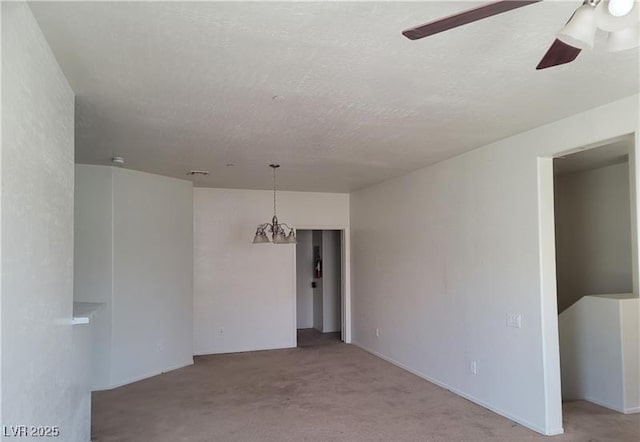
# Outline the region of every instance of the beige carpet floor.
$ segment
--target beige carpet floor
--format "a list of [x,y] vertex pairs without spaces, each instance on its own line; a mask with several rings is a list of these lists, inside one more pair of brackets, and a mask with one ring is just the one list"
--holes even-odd
[[304,348],[322,345],[328,345],[341,343],[341,332],[336,332],[322,333],[312,328],[308,329],[297,329],[297,346],[300,348]]
[[549,439],[415,376],[351,345],[338,343],[293,349],[196,357],[194,365],[119,388],[93,394],[93,438],[95,442],[118,441],[279,441],[524,441],[535,440],[572,441],[640,441],[640,415],[624,415],[584,402],[567,403],[564,408],[565,434]]

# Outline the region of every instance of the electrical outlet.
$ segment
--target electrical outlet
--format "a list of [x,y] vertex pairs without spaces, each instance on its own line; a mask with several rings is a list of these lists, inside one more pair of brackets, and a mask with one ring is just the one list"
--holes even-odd
[[157,352],[160,353],[163,351],[164,346],[162,341],[158,341],[157,344]]
[[470,372],[475,375],[477,374],[477,361],[471,361],[470,364]]
[[220,327],[219,329],[219,333],[220,335],[224,335],[224,327]]
[[380,332],[379,328],[376,328],[375,331],[376,337],[379,337],[380,336]]
[[521,328],[522,324],[522,318],[521,314],[512,313],[508,313],[507,316],[507,326],[510,327],[517,328]]

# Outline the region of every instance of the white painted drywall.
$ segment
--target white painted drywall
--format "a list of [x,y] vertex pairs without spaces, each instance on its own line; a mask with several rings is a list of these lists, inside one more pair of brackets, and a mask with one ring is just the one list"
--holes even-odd
[[112,220],[112,211],[113,201],[112,194],[113,176],[111,167],[80,165],[75,165],[74,244],[74,300],[82,302],[97,302],[105,304],[91,320],[92,343],[91,348],[91,384],[93,389],[105,389],[111,387],[111,334],[112,318],[113,264],[112,245],[113,241]]
[[632,265],[629,162],[622,163],[556,177],[555,187],[556,241],[558,307],[561,312],[586,294],[623,293],[632,292]]
[[313,328],[313,290],[312,286],[313,276],[313,260],[312,231],[308,230],[298,230],[296,233],[297,242],[296,249],[296,298],[297,320],[296,325],[298,329]]
[[559,323],[563,398],[567,400],[584,399],[623,413],[640,412],[640,384],[639,357],[640,337],[639,332],[640,312],[640,300],[631,294],[619,295],[585,296],[560,314]]
[[586,400],[622,412],[624,407],[623,357],[622,353],[621,330],[620,303],[618,299],[598,296],[585,296],[559,315],[559,327],[563,400]]
[[[454,158],[351,194],[351,216],[353,341],[364,348],[541,433],[557,434],[562,432],[562,421],[554,257],[552,165],[548,157],[577,150],[581,147],[638,131],[638,99],[635,95],[491,144]],[[508,312],[522,314],[522,328],[508,328],[505,323]],[[469,367],[471,360],[478,362],[478,374],[471,374]]]
[[[640,134],[636,131],[633,141],[634,148],[630,149],[628,157],[629,167],[630,195],[631,205],[631,235],[632,245],[638,244],[640,240],[638,235],[640,232],[640,216],[638,216],[638,211],[640,207],[640,181],[638,177],[638,170],[640,170]],[[639,247],[632,247],[632,261],[633,293],[637,295],[640,294],[640,260],[638,259]]]
[[640,412],[640,299],[639,298],[620,300],[621,334],[623,361],[624,403],[624,412],[629,413],[636,413]]
[[[296,295],[294,245],[251,244],[256,226],[270,220],[272,215],[272,193],[268,191],[226,189],[194,188],[194,354],[221,353],[296,346],[295,301]],[[302,229],[309,226],[317,228],[349,228],[349,194],[278,192],[278,216],[281,221]]]
[[341,317],[340,313],[341,299],[341,260],[340,231],[336,230],[325,230],[321,232],[322,234],[322,260],[323,258],[322,307],[323,312],[322,319],[322,332],[324,333],[341,331]]
[[94,340],[97,347],[93,354],[93,367],[107,365],[92,373],[93,389],[111,388],[192,363],[193,223],[192,184],[188,181],[106,166],[76,165],[76,251],[79,257],[76,261],[75,300],[101,302],[107,304],[95,320]]
[[73,203],[74,173],[74,95],[26,3],[2,2],[2,247],[2,332],[2,415],[0,419],[3,425],[28,425],[59,426],[60,440],[86,442],[90,437],[90,394],[86,372],[86,328],[71,326],[73,302]]
[[113,279],[112,378],[115,383],[128,382],[192,363],[193,225],[192,183],[187,181],[113,167]]

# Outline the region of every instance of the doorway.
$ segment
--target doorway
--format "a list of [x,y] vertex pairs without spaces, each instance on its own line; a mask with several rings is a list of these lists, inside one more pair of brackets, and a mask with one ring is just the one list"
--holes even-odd
[[296,232],[297,239],[296,250],[296,328],[297,346],[301,348],[333,344],[342,342],[343,324],[343,302],[344,298],[343,287],[343,246],[342,242],[343,232],[339,230],[298,230]]
[[562,401],[565,412],[587,401],[623,413],[640,412],[640,399],[638,395],[638,319],[639,303],[638,294],[634,292],[634,251],[635,232],[632,214],[636,211],[632,190],[635,185],[629,159],[634,149],[635,141],[633,136],[627,136],[597,147],[554,158],[553,162],[556,282]]

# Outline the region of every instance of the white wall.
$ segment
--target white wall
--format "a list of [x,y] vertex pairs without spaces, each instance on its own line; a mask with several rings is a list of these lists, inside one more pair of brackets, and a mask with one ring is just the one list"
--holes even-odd
[[[633,96],[497,142],[393,180],[351,194],[353,341],[364,348],[541,433],[557,434],[562,432],[562,420],[554,257],[552,159],[541,159],[576,150],[583,146],[638,131],[638,96]],[[522,328],[510,328],[505,325],[508,313],[522,314]],[[477,361],[478,372],[474,376],[470,371],[470,361]],[[380,328],[380,336],[376,337],[374,328]]]
[[629,413],[636,413],[640,412],[640,301],[637,297],[633,299],[625,299],[620,301],[621,335],[623,362],[624,407],[624,412]]
[[76,195],[76,259],[75,298],[79,301],[102,302],[106,305],[95,318],[93,366],[101,369],[93,371],[92,386],[96,389],[111,388],[192,363],[193,223],[192,184],[188,181],[106,166],[76,165],[77,190]]
[[560,313],[583,296],[589,294],[618,293],[627,293],[632,291],[632,264],[629,168],[628,161],[618,164],[556,177],[555,184],[556,241],[558,307]]
[[112,378],[116,383],[138,379],[187,365],[192,363],[193,221],[192,182],[122,169],[114,168],[113,195],[113,283]]
[[559,328],[561,359],[562,391],[563,400],[587,400],[612,409],[620,411],[624,410],[623,379],[620,313],[620,303],[616,299],[594,296],[586,296],[561,313],[559,319]]
[[322,318],[322,333],[337,332],[341,330],[341,317],[340,313],[341,299],[341,258],[340,231],[336,230],[325,230],[321,232],[322,234],[322,257],[323,261],[322,304],[323,313]]
[[[256,245],[251,243],[257,225],[272,219],[272,193],[268,191],[196,188],[194,194],[194,354],[221,353],[296,346],[295,274],[294,245]],[[278,192],[278,216],[280,220],[299,228],[322,228],[349,227],[349,195],[295,192]]]
[[297,242],[296,249],[296,291],[297,329],[313,328],[313,289],[311,284],[313,280],[313,260],[312,231],[306,230],[298,230],[296,233]]
[[45,40],[26,3],[12,3],[2,2],[2,252],[2,332],[2,415],[0,419],[3,425],[38,425],[59,426],[61,435],[60,440],[85,442],[89,440],[90,412],[90,395],[83,361],[87,357],[77,352],[84,341],[86,328],[75,328],[71,325],[73,302],[74,95]]
[[112,266],[113,256],[112,252],[113,238],[112,224],[113,214],[112,210],[113,202],[112,194],[113,176],[111,167],[76,165],[75,170],[74,271],[74,300],[79,301],[104,303],[104,305],[91,320],[92,343],[91,348],[91,384],[93,389],[104,389],[111,387],[111,336],[113,277]]
[[639,340],[638,329],[640,302],[630,295],[585,296],[560,314],[559,323],[561,358],[563,400],[587,400],[608,408],[621,412],[640,412],[639,392],[640,386],[640,373],[638,369],[638,357]]

